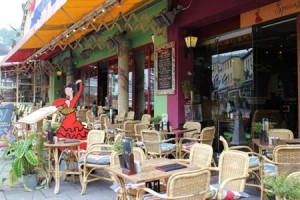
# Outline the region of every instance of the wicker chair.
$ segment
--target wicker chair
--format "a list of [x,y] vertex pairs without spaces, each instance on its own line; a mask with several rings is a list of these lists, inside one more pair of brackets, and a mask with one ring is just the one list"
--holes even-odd
[[150,114],[143,114],[141,118],[141,122],[144,123],[148,125],[150,124],[150,120],[151,116]]
[[191,138],[194,133],[199,133],[201,130],[201,123],[197,122],[186,122],[183,126],[183,128],[190,129],[197,129],[194,131],[192,131],[184,133],[184,137],[187,138]]
[[222,143],[224,148],[223,151],[232,150],[246,151],[249,156],[249,174],[251,179],[254,180],[254,184],[247,183],[247,185],[256,187],[260,188],[260,185],[257,184],[258,179],[260,181],[259,171],[260,169],[259,165],[260,155],[253,151],[251,147],[242,145],[238,146],[231,146],[230,148],[226,140],[223,136],[220,136],[220,140]]
[[124,110],[120,110],[122,111],[119,111],[117,117],[116,115],[115,119],[117,122],[121,122],[125,120],[125,118],[126,112]]
[[127,114],[126,120],[134,120],[135,114],[135,112],[133,111],[129,111]]
[[[273,160],[271,160],[265,156],[262,156],[263,159],[261,160],[260,165],[260,172],[262,179],[267,175],[272,175],[273,173],[276,175],[284,174],[288,175],[295,172],[299,172],[300,170],[300,145],[279,145],[274,148],[273,153]],[[261,185],[261,197],[264,198],[265,196],[265,190],[263,182]],[[274,169],[274,170],[267,171],[267,166],[268,164],[268,168],[272,168],[273,165]]]
[[86,113],[86,122],[89,123],[94,123],[95,117],[92,111],[90,110],[89,109]]
[[135,135],[134,125],[140,123],[140,121],[138,120],[128,120],[130,121],[125,121],[123,125],[123,129],[116,129],[119,131],[124,133],[124,136],[134,138],[132,139],[137,139]]
[[207,169],[200,169],[198,170],[182,172],[178,172],[172,175],[169,179],[167,183],[167,188],[165,194],[158,193],[148,188],[139,188],[137,195],[137,199],[142,200],[145,192],[147,192],[152,195],[161,199],[175,199],[196,200],[203,199],[205,195],[209,190],[210,178],[210,171]]
[[244,152],[233,150],[226,150],[228,151],[223,151],[220,156],[219,162],[219,166],[217,168],[212,166],[211,170],[214,171],[218,171],[219,173],[219,178],[218,182],[220,186],[218,190],[217,199],[223,199],[221,198],[224,188],[225,188],[229,190],[239,192],[243,192],[245,188],[247,177],[248,179],[249,173],[248,175],[249,163],[248,154]]
[[[116,176],[112,173],[110,173],[111,177],[114,182],[115,183],[120,185],[121,190],[118,190],[117,197],[118,200],[125,199],[134,199],[134,197],[128,195],[126,191],[126,183],[125,183],[123,178],[120,178]],[[134,161],[139,160],[142,165],[143,162],[146,158],[145,154],[143,150],[137,147],[133,147]],[[117,152],[113,152],[111,156],[110,166],[113,166],[120,165],[119,159],[119,155],[121,155]]]
[[200,168],[208,167],[211,166],[211,162],[213,157],[213,150],[212,146],[205,144],[201,144],[197,143],[193,145],[190,151],[189,158],[190,159],[177,159],[177,161],[182,162],[188,163],[191,165],[196,166]]
[[[86,150],[79,159],[79,166],[78,166],[80,177],[80,181],[82,188],[81,194],[85,194],[87,185],[90,182],[102,179],[108,180],[112,180],[111,179],[108,175],[108,174],[105,169],[105,167],[110,165],[110,155],[113,151],[113,146],[104,144],[105,136],[105,131],[101,130],[91,130],[88,135],[87,142],[87,148]],[[100,170],[103,174],[101,175],[95,173],[91,173],[95,170]]]
[[103,106],[97,106],[97,115],[98,117],[102,114],[104,113]]
[[148,125],[144,123],[136,123],[138,124],[134,124],[135,139],[136,138],[139,142],[141,139],[141,132],[142,130],[146,130],[148,129]]
[[215,127],[213,126],[209,127],[207,127],[203,129],[202,129],[201,133],[193,133],[193,135],[192,136],[187,138],[185,137],[180,139],[179,142],[179,157],[181,158],[185,158],[190,152],[192,145],[198,142],[198,143],[202,143],[207,144],[212,146],[215,135]]
[[[147,156],[150,157],[154,158],[161,157],[166,157],[169,155],[173,155],[174,159],[176,156],[176,149],[175,138],[170,139],[166,140],[163,140],[161,135],[160,132],[153,130],[142,130],[141,133],[141,138],[144,145]],[[168,142],[174,142],[174,144],[170,143]]]
[[271,129],[269,132],[269,137],[278,137],[280,139],[294,139],[294,135],[293,132],[288,129]]

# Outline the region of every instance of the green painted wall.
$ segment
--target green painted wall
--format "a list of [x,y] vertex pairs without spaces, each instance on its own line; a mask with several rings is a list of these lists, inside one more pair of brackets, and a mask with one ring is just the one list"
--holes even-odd
[[[82,67],[117,54],[113,51],[111,49],[107,48],[101,50],[98,48],[91,50],[91,54],[86,58],[81,57],[82,49],[78,49],[73,50],[74,62],[76,68]],[[153,33],[151,29],[147,30],[149,31],[144,32],[140,30],[136,30],[135,32],[128,31],[125,37],[131,40],[131,47],[134,48],[147,44],[151,42],[151,36]],[[63,80],[57,80],[55,72],[51,74],[50,83],[50,100],[51,104],[56,98],[63,96],[63,91],[56,92],[56,88],[63,88],[64,84]],[[164,0],[157,3],[156,5],[149,7],[137,14],[138,18],[141,19],[142,14],[145,13],[151,18],[158,15],[162,10],[166,9],[168,1]],[[167,96],[154,96],[154,115],[159,115],[163,113],[167,113]],[[161,45],[168,41],[165,36],[160,35],[155,37],[155,46]],[[102,32],[103,33],[95,33],[95,35],[100,34],[105,38],[113,37],[112,36],[119,31],[115,28],[114,30]],[[54,61],[62,60],[70,55],[68,50],[53,58],[53,62]],[[145,20],[140,21],[146,26],[149,21]],[[103,43],[104,47],[106,41],[99,39],[98,43],[99,42]],[[83,46],[88,46],[87,44],[83,43]]]
[[[155,95],[154,100],[154,116],[159,115],[161,115],[163,113],[168,113],[167,110],[167,95],[161,95],[159,96]],[[167,42],[167,38],[160,36],[155,36],[154,41],[154,46],[158,46],[163,44]]]
[[57,79],[56,72],[54,71],[52,71],[50,75],[50,101],[50,105],[58,98],[65,97],[63,89],[65,84],[65,79],[62,77],[59,78],[61,79]]

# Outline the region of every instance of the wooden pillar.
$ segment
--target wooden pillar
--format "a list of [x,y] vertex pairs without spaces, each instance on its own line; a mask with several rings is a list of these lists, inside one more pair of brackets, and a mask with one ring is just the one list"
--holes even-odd
[[129,97],[128,93],[129,81],[129,42],[127,39],[123,38],[118,38],[118,44],[119,42],[118,51],[118,111],[123,111],[128,112],[128,105],[129,101],[128,97]]

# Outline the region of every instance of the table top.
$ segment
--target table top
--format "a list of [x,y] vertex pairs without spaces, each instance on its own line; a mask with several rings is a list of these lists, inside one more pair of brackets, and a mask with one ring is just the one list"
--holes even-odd
[[146,160],[144,161],[141,166],[142,171],[143,172],[132,175],[127,175],[123,173],[122,172],[122,168],[119,166],[113,166],[107,167],[107,170],[113,173],[122,178],[133,182],[134,183],[139,183],[153,181],[161,179],[170,177],[172,174],[183,171],[194,170],[199,169],[197,167],[182,163],[179,163],[188,166],[185,168],[181,169],[165,172],[157,169],[154,167],[170,164],[178,163],[176,160],[164,158],[156,158],[158,159],[154,159]]
[[[252,139],[253,143],[258,146],[261,150],[273,150],[276,146],[281,145],[287,145],[290,141],[291,143],[294,142],[300,143],[300,139],[293,139],[287,140],[289,139],[282,140],[278,140],[276,144],[272,144],[266,145],[260,143],[260,139]],[[294,144],[289,144],[292,145]]]
[[44,146],[49,147],[55,148],[56,147],[71,147],[78,146],[84,143],[84,141],[76,140],[73,141],[75,142],[64,142],[68,140],[69,139],[65,139],[65,141],[59,141],[56,143],[50,144],[47,142],[44,143]]
[[173,130],[169,132],[166,130],[159,131],[166,134],[180,134],[193,131],[196,131],[198,129],[173,129]]

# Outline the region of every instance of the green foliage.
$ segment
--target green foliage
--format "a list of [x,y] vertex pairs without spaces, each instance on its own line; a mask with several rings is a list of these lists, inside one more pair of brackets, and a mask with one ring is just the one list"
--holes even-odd
[[[114,152],[115,151],[119,153],[122,153],[123,151],[123,139],[118,139],[120,140],[116,140],[114,143],[114,147],[113,145]],[[136,144],[133,140],[131,143],[132,147],[135,146],[136,146]]]
[[188,80],[184,80],[181,82],[181,86],[183,90],[191,90],[192,89],[191,82]]
[[114,142],[114,148],[113,146],[114,151],[119,152],[117,153],[121,153],[123,150],[123,140],[121,139]]
[[158,115],[155,117],[150,118],[150,124],[156,123],[160,123],[162,119],[162,116]]
[[[43,148],[43,145],[46,140],[41,133],[33,132],[28,136],[27,140],[20,140],[6,148],[4,152],[4,158],[9,159],[2,167],[0,174],[4,171],[4,167],[10,164],[11,168],[8,179],[9,183],[8,183],[11,188],[15,183],[17,183],[22,176],[37,173],[43,177],[48,181],[48,179],[46,171],[47,161],[46,157],[47,153]],[[2,179],[1,187],[2,186],[6,179]],[[24,188],[26,189],[26,185]]]
[[[254,122],[252,123],[252,127],[255,133],[256,131],[257,133],[261,132],[262,128],[262,122]],[[270,122],[269,125],[270,125],[270,129],[273,129],[276,123],[272,122]]]
[[1,28],[0,31],[0,39],[1,43],[7,47],[9,49],[11,49],[17,42],[18,40],[19,42],[20,36],[18,33],[21,31],[18,29],[13,29],[15,30],[11,29]]
[[269,196],[273,196],[275,195],[280,198],[285,198],[288,200],[293,200],[300,199],[300,180],[299,180],[294,177],[287,179],[287,177],[285,174],[281,174],[281,175],[266,176],[263,181],[266,186],[267,190],[267,195]]
[[[51,127],[50,128],[52,133],[56,133],[59,128],[60,128],[61,124],[59,123],[50,123]],[[44,132],[45,131],[48,131],[48,123],[45,123],[43,127]]]

